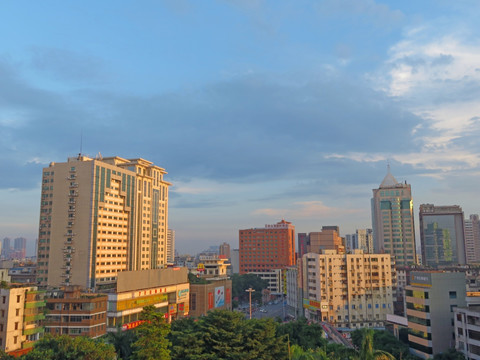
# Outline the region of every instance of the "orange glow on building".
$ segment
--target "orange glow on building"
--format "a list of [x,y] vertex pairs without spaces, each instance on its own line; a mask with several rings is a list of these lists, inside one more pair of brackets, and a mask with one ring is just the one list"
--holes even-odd
[[295,227],[288,221],[283,220],[273,225],[267,225],[263,228],[255,228],[243,230],[239,230],[239,254],[240,274],[244,274],[252,272],[267,272],[273,269],[282,269],[295,264]]

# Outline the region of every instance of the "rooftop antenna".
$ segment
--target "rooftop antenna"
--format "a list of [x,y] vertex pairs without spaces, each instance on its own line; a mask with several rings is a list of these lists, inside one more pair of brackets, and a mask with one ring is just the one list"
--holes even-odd
[[83,140],[83,132],[81,129],[80,140],[80,150],[78,155],[78,159],[80,160],[82,152]]

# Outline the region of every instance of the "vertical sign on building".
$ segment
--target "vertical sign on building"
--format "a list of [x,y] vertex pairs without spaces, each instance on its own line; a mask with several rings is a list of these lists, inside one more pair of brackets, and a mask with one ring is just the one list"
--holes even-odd
[[212,309],[214,306],[214,294],[211,292],[209,292],[208,295],[208,309]]

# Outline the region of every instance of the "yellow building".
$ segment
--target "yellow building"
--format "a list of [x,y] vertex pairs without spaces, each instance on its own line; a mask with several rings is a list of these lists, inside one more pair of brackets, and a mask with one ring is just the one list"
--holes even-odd
[[99,289],[113,287],[119,272],[129,270],[140,270],[161,268],[165,267],[167,260],[168,198],[169,183],[164,180],[165,170],[144,159],[124,159],[119,157],[99,158],[94,159],[80,155],[63,163],[51,163],[49,167],[43,169],[40,222],[38,244],[38,259],[37,282],[41,285],[58,286],[78,285],[90,289]]
[[227,263],[228,259],[224,257],[214,256],[208,256],[202,255],[198,258],[200,262],[197,267],[197,272],[199,277],[210,278],[227,277],[227,268],[231,264]]
[[302,259],[303,287],[303,305],[307,319],[318,322],[322,321],[331,323],[340,328],[352,329],[366,327],[383,327],[386,320],[386,314],[393,314],[393,299],[392,295],[395,278],[395,272],[394,263],[389,254],[364,254],[362,250],[355,250],[353,254],[340,254],[334,250],[323,250],[321,254],[309,253],[305,254]]
[[45,308],[44,291],[38,291],[36,287],[27,287],[21,286],[17,287],[13,284],[8,287],[0,289],[0,349],[8,353],[19,355],[25,353],[32,347],[35,342],[43,336],[44,330],[40,323],[45,317],[43,313]]

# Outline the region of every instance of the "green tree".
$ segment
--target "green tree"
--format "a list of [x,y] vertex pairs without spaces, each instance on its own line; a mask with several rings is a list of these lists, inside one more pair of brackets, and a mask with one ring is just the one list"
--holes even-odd
[[203,337],[197,320],[190,318],[175,320],[171,326],[171,331],[169,335],[169,339],[171,344],[171,354],[172,360],[192,360],[203,359],[204,345]]
[[[387,351],[391,354],[398,359],[405,359],[412,358],[412,356],[409,352],[409,347],[404,343],[398,340],[394,335],[387,331],[378,330],[374,330],[373,333],[373,348],[379,350]],[[353,344],[359,349],[365,336],[365,332],[373,330],[364,329],[360,329],[352,332],[351,335]]]
[[13,360],[16,358],[8,354],[1,350],[0,351],[0,360]]
[[113,360],[117,358],[115,351],[113,346],[102,342],[95,341],[89,338],[83,337],[77,337],[73,338],[66,335],[55,337],[48,335],[35,343],[33,350],[26,354],[22,359],[29,360]]
[[167,337],[170,331],[170,326],[166,321],[162,313],[156,311],[155,306],[145,306],[140,316],[140,320],[146,321],[136,328],[136,331],[138,338],[133,345],[134,350],[133,357],[136,360],[170,360],[170,343]]
[[249,301],[249,294],[245,290],[251,287],[256,291],[252,293],[252,301],[256,301],[261,302],[262,298],[262,291],[268,287],[268,282],[253,274],[243,274],[245,275],[234,274],[232,277],[232,294],[233,298],[237,298],[241,301],[245,302]]
[[305,318],[300,318],[299,320],[290,322],[283,324],[279,324],[277,332],[278,336],[287,335],[292,345],[298,345],[305,350],[310,349],[323,348],[327,344],[327,340],[324,337],[324,331],[321,325],[315,323],[309,324]]
[[358,356],[359,360],[395,360],[394,356],[388,352],[381,350],[375,350],[373,346],[373,331],[370,329],[365,329],[364,334],[363,340],[361,346]]
[[446,351],[442,353],[438,354],[435,355],[433,359],[436,360],[465,360],[465,357],[462,352],[460,352],[453,348],[451,348]]
[[135,330],[123,331],[118,327],[116,332],[110,332],[106,335],[104,339],[106,343],[113,345],[118,356],[120,360],[128,360],[132,356],[133,352],[133,344],[138,340],[136,335]]
[[190,319],[180,320],[173,323],[170,338],[172,344],[171,349],[172,360],[256,360],[274,360],[287,359],[288,354],[286,337],[277,335],[277,325],[272,319],[248,320],[240,313],[223,310],[216,310],[208,313],[208,315],[195,320]]
[[327,355],[323,349],[315,349],[317,350],[309,349],[305,350],[301,347],[297,345],[292,345],[291,349],[290,350],[289,359],[294,360],[325,360],[329,359]]
[[286,336],[277,336],[277,323],[270,319],[252,319],[245,322],[243,338],[244,336],[244,359],[249,360],[261,359],[268,360],[285,359],[288,353],[288,344]]

